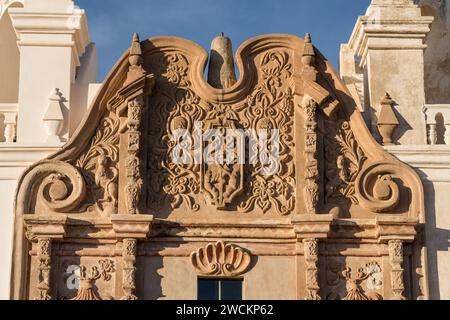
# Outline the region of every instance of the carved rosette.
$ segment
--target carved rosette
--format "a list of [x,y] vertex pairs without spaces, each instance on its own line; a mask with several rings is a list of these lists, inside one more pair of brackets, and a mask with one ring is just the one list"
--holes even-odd
[[251,260],[250,254],[237,246],[230,244],[225,245],[222,241],[215,243],[210,243],[205,247],[201,248],[194,252],[192,252],[190,257],[191,263],[201,275],[218,276],[237,276],[246,272],[250,266]]
[[38,295],[35,300],[51,300],[50,291],[51,258],[51,248],[52,244],[51,239],[47,238],[39,238],[37,246],[37,257],[39,262],[38,267],[38,286],[37,284]]
[[138,299],[135,293],[136,286],[135,279],[136,268],[135,265],[136,261],[137,239],[124,239],[122,245],[123,246],[122,251],[123,263],[124,261],[123,272],[122,287],[124,295],[121,300],[136,300]]
[[319,293],[320,288],[318,278],[318,262],[319,258],[318,251],[319,253],[318,243],[317,239],[303,239],[304,251],[304,255],[306,263],[306,284],[307,296],[304,298],[307,300],[321,300]]
[[391,285],[395,298],[401,300],[406,300],[403,294],[405,289],[404,280],[404,274],[403,263],[404,259],[403,246],[403,242],[400,240],[390,240],[388,244],[389,255],[390,259],[391,267]]

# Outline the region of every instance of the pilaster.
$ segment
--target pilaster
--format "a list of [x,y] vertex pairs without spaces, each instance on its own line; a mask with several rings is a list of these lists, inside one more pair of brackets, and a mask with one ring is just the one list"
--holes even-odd
[[18,37],[18,44],[20,52],[20,71],[18,107],[19,116],[17,131],[18,143],[41,143],[47,141],[47,134],[43,123],[43,119],[48,103],[48,98],[54,88],[58,88],[62,95],[64,108],[64,125],[60,135],[64,139],[68,139],[69,121],[71,114],[71,97],[72,85],[75,81],[77,68],[80,64],[80,59],[89,43],[87,23],[84,11],[74,7],[73,1],[65,0],[58,1],[45,0],[41,1],[31,1],[23,8],[10,8],[9,12],[13,25]]

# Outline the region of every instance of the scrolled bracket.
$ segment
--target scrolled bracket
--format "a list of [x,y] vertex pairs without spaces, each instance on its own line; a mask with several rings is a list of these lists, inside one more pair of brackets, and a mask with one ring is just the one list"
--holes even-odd
[[55,212],[62,213],[75,209],[81,202],[84,198],[86,191],[86,186],[85,181],[81,173],[73,165],[60,161],[44,161],[39,164],[30,170],[24,177],[19,190],[17,200],[17,206],[18,212],[25,214],[34,212],[30,206],[32,202],[30,199],[33,198],[33,193],[36,192],[36,201],[42,203],[47,207]]
[[395,177],[403,175],[400,168],[394,164],[381,162],[372,164],[360,173],[356,180],[355,186],[356,188],[356,195],[360,203],[364,208],[373,212],[380,213],[390,212],[398,206],[400,201],[400,189],[395,179]]

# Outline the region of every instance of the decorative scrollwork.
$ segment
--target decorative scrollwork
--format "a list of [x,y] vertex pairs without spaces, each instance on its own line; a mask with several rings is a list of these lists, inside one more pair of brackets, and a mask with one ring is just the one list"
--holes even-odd
[[240,113],[241,124],[245,127],[258,130],[279,130],[280,141],[279,148],[279,158],[270,160],[275,162],[279,169],[275,175],[265,176],[261,175],[262,164],[258,164],[246,169],[246,191],[248,198],[237,207],[240,212],[249,212],[255,209],[259,209],[264,213],[271,209],[275,209],[278,214],[286,215],[291,213],[295,205],[293,190],[295,186],[295,170],[293,162],[293,149],[295,145],[293,138],[293,114],[294,110],[293,91],[290,86],[292,74],[292,66],[288,53],[281,51],[268,51],[261,59],[262,80],[248,98]]
[[251,259],[250,254],[240,248],[230,244],[225,245],[221,240],[215,244],[211,243],[204,247],[199,249],[191,254],[191,263],[201,274],[219,276],[236,276],[246,272],[250,265]]
[[364,170],[358,177],[356,183],[356,194],[361,205],[370,211],[378,213],[387,212],[395,208],[398,204],[400,200],[400,192],[399,187],[395,181],[394,177],[396,169],[394,165],[389,163],[374,163]]
[[[58,161],[45,161],[35,168],[27,175],[26,180],[34,182],[35,186],[38,186],[37,193],[37,200],[53,211],[62,213],[67,212],[77,207],[84,198],[86,187],[83,177],[77,169],[70,164]],[[33,187],[23,193],[18,200],[19,205],[26,205],[22,200],[27,199]]]
[[[94,137],[92,139],[89,147],[79,158],[76,162],[76,166],[81,169],[86,181],[88,191],[86,196],[85,206],[96,204],[100,212],[113,213],[116,211],[117,204],[115,192],[113,189],[117,179],[114,175],[118,172],[119,138],[119,126],[120,122],[112,112],[110,115],[102,119]],[[109,182],[107,183],[104,177],[99,181],[99,174],[102,170],[102,175],[107,173]],[[108,168],[104,168],[105,164],[100,162],[102,160],[108,163]]]
[[[203,101],[190,87],[190,76],[188,59],[181,53],[157,53],[151,60],[151,72],[157,75],[157,89],[150,102],[150,109],[154,111],[150,126],[150,153],[148,159],[149,185],[148,206],[158,212],[169,203],[171,210],[184,205],[191,211],[199,211],[202,203],[213,204],[220,210],[235,200],[241,199],[237,206],[240,212],[258,211],[265,213],[269,211],[284,215],[291,213],[294,207],[294,195],[295,182],[293,154],[293,115],[294,111],[293,100],[292,76],[293,72],[289,54],[281,50],[272,50],[261,55],[261,79],[253,91],[245,102],[228,105]],[[198,164],[186,165],[176,164],[170,161],[170,156],[176,145],[172,139],[176,129],[184,129],[191,133],[197,130],[207,130],[211,122],[217,123],[220,127],[233,127],[234,123],[239,124],[238,129],[270,132],[274,129],[279,131],[279,148],[278,159],[269,159],[270,166],[275,168],[276,174],[269,176],[260,175],[264,165],[259,164],[242,167],[234,166],[232,172],[222,165],[226,179],[217,179],[219,170],[213,166],[202,166]],[[225,189],[219,185],[228,179],[233,182],[228,183]],[[205,124],[200,128],[195,127],[196,122]],[[208,192],[201,193],[202,188]],[[194,140],[191,145],[196,145]]]

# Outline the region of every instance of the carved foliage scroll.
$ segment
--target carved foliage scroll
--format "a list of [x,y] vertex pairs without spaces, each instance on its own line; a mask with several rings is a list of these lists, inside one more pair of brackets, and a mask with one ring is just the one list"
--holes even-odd
[[91,210],[96,210],[106,215],[116,213],[117,209],[118,193],[118,177],[119,137],[119,126],[120,122],[115,114],[110,113],[101,120],[96,132],[92,138],[88,148],[79,158],[76,163],[76,166],[81,169],[87,185],[87,191],[85,205]]
[[277,175],[264,176],[260,174],[262,168],[261,164],[254,166],[247,171],[248,177],[246,187],[247,199],[237,207],[242,212],[249,212],[253,210],[260,210],[264,213],[273,208],[278,214],[285,215],[291,213],[295,204],[293,193],[295,185],[295,171],[292,157],[295,144],[293,140],[293,112],[294,114],[292,79],[292,65],[288,53],[281,51],[270,51],[262,57],[260,66],[262,73],[260,82],[248,99],[241,116],[241,122],[244,127],[254,129],[257,133],[261,130],[270,130],[275,129],[279,130],[280,143],[279,148],[279,166]]
[[361,171],[364,163],[367,159],[358,143],[348,121],[340,121],[337,125],[330,121],[326,121],[325,128],[326,133],[325,138],[325,174],[327,179],[326,186],[326,202],[333,204],[343,204],[349,201],[353,204],[358,204],[358,199],[355,192],[355,184],[357,177]]
[[[150,151],[148,163],[149,181],[148,206],[156,212],[169,203],[172,210],[183,206],[191,211],[197,211],[206,203],[222,209],[234,201],[239,212],[272,212],[283,215],[291,213],[294,207],[294,198],[293,191],[295,184],[293,158],[293,109],[292,66],[289,53],[282,50],[271,50],[260,55],[258,68],[260,72],[259,81],[247,99],[230,105],[211,103],[200,98],[191,88],[189,59],[181,52],[156,53],[152,56],[150,70],[157,76],[155,93],[152,97],[150,105],[153,115],[150,120],[149,131]],[[211,127],[252,130],[258,134],[259,130],[279,130],[279,161],[268,159],[269,166],[274,166],[275,175],[267,176],[261,174],[262,165],[258,164],[242,167],[233,165],[225,166],[204,166],[194,163],[190,165],[173,163],[170,159],[176,144],[173,138],[175,130],[184,129],[192,133],[197,129],[203,133]],[[188,143],[192,146],[202,142],[193,140]],[[195,125],[200,122],[204,124],[199,128]]]
[[231,244],[226,245],[221,241],[215,243],[211,243],[204,247],[199,249],[191,254],[190,259],[191,259],[191,263],[197,270],[200,274],[214,276],[237,276],[246,272],[250,266],[251,260],[250,254],[242,249]]
[[176,129],[183,129],[193,133],[195,121],[201,121],[205,119],[206,111],[204,107],[200,105],[200,99],[190,88],[190,83],[188,75],[189,66],[186,57],[180,53],[155,54],[151,59],[152,65],[151,69],[156,76],[156,89],[150,103],[151,115],[149,129],[149,141],[148,174],[149,184],[148,205],[151,210],[158,211],[168,202],[172,209],[185,205],[190,211],[199,211],[199,205],[195,200],[200,191],[200,165],[195,164],[189,165],[176,164],[168,158],[177,144],[172,138]]

